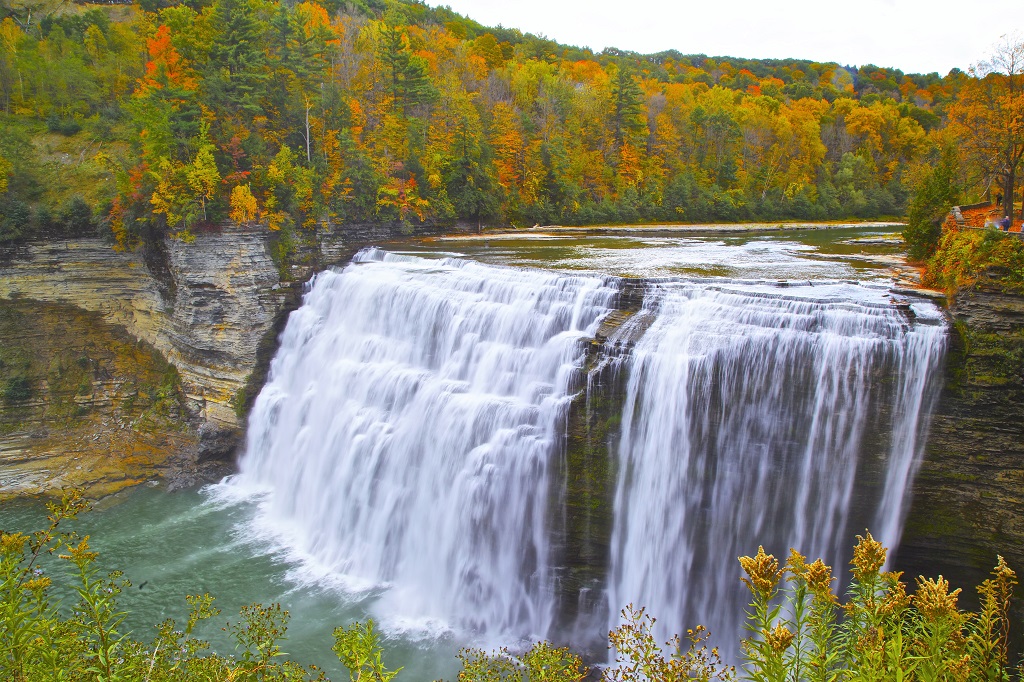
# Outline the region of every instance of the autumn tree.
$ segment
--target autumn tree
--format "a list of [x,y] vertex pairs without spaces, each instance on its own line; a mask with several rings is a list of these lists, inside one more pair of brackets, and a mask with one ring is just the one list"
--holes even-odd
[[965,82],[958,99],[949,109],[950,130],[961,142],[963,152],[979,171],[979,185],[987,189],[994,181],[1000,189],[1003,199],[1003,210],[1006,215],[1012,215],[1017,176],[1024,156],[1024,42],[1014,38],[1006,38],[998,45],[990,59],[971,68],[974,78]]

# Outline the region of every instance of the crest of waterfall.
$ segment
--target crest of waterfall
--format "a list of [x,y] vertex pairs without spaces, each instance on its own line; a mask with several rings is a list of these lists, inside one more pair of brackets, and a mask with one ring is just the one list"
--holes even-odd
[[546,637],[552,617],[548,527],[550,478],[558,471],[552,461],[571,376],[582,360],[581,340],[608,309],[616,293],[613,283],[600,277],[574,276],[489,266],[452,259],[438,261],[395,255],[373,249],[361,252],[347,269],[320,273],[287,324],[266,385],[251,413],[247,446],[235,485],[266,492],[262,513],[267,521],[284,528],[288,544],[332,573],[365,581],[379,592],[383,611],[419,622],[433,621],[488,637]]
[[644,306],[655,319],[631,354],[621,437],[608,587],[611,628],[618,624],[618,610],[630,603],[646,606],[657,618],[661,640],[699,624],[707,625],[728,660],[735,661],[747,594],[740,584],[739,555],[753,555],[760,544],[785,562],[790,546],[832,564],[842,581],[854,536],[867,526],[887,547],[897,546],[904,513],[904,495],[921,454],[930,406],[937,393],[945,333],[942,324],[918,324],[895,306],[847,298],[811,299],[749,287],[662,283],[648,294]]

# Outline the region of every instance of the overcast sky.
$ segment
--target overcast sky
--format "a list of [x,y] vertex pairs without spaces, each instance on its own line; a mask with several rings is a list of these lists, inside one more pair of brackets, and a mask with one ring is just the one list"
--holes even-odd
[[985,58],[1002,34],[1024,34],[1024,3],[1020,0],[773,0],[443,0],[427,0],[430,5],[447,5],[457,12],[488,26],[502,25],[596,51],[610,46],[647,54],[673,48],[685,54],[697,53],[753,58],[800,58],[858,66],[870,63],[898,68],[908,73],[936,71],[944,76],[953,66],[964,69]]

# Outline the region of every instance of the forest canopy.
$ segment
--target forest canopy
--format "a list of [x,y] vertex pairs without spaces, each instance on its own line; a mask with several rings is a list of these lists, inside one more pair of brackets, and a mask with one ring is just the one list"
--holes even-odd
[[0,148],[0,243],[35,234],[107,233],[123,248],[152,233],[189,237],[195,229],[231,220],[299,234],[351,223],[386,222],[450,224],[459,220],[517,225],[865,218],[903,215],[911,192],[949,144],[947,120],[973,75],[956,70],[943,77],[869,65],[857,68],[802,60],[753,60],[664,52],[647,56],[610,49],[597,54],[511,29],[485,27],[448,9],[402,0],[330,0],[292,4],[269,0],[141,1],[135,5],[73,5],[53,0],[4,0],[0,25],[0,109],[5,130]]

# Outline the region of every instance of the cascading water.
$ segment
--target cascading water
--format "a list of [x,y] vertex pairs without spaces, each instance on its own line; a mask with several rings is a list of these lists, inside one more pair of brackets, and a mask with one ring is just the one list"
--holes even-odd
[[918,461],[931,402],[936,395],[945,331],[941,324],[917,324],[883,299],[870,304],[862,286],[854,297],[841,286],[807,288],[800,294],[783,296],[767,287],[676,283],[660,285],[647,296],[645,307],[656,319],[632,351],[620,444],[609,587],[610,625],[618,624],[618,611],[628,603],[645,606],[657,619],[662,638],[702,623],[734,662],[747,594],[739,583],[738,555],[753,554],[761,544],[784,560],[790,547],[832,563],[840,576],[854,535],[869,525],[878,538],[892,548],[899,542],[905,491]]
[[607,279],[495,267],[451,259],[429,260],[366,250],[345,271],[320,273],[313,282],[301,308],[291,315],[267,383],[251,414],[247,451],[234,484],[246,490],[264,490],[263,519],[279,527],[288,544],[333,574],[361,580],[380,593],[380,615],[419,623],[434,622],[494,638],[546,636],[552,617],[548,527],[549,483],[559,420],[568,403],[568,383],[583,354],[578,342],[608,309],[617,291]]
[[[430,260],[366,250],[345,270],[321,273],[288,323],[267,384],[251,414],[248,447],[232,487],[262,494],[260,518],[310,564],[372,598],[372,613],[390,623],[450,627],[496,642],[555,636],[556,605],[573,596],[561,581],[564,519],[558,512],[564,420],[584,357],[581,340],[594,335],[623,285],[618,280],[485,265],[456,259]],[[831,562],[841,575],[853,535],[868,527],[891,547],[899,541],[905,492],[913,478],[938,380],[945,330],[931,305],[920,309],[936,318],[924,325],[890,302],[885,287],[823,282],[786,289],[740,282],[662,280],[650,286],[641,314],[616,313],[622,324],[608,339],[640,338],[598,361],[615,363],[627,382],[620,438],[610,445],[618,482],[598,495],[614,506],[610,541],[606,584],[610,626],[626,603],[644,605],[658,618],[663,637],[704,622],[733,661],[745,598],[736,557],[764,546],[782,557],[791,546]],[[581,603],[575,635],[588,647],[603,629]]]

